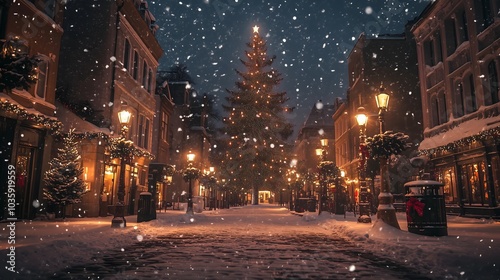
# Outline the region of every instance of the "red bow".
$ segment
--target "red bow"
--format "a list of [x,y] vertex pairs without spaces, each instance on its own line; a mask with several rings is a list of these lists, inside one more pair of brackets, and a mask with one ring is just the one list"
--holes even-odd
[[423,216],[424,206],[426,205],[414,197],[411,197],[406,203],[406,211],[408,222],[412,222],[412,218],[410,214],[411,212],[411,210],[416,210],[415,211],[418,215],[418,216],[422,217]]

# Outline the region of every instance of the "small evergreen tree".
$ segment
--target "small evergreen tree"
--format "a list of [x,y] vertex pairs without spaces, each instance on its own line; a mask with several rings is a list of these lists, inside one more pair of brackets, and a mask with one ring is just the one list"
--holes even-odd
[[43,191],[44,197],[48,205],[49,211],[56,210],[62,213],[62,217],[65,218],[65,206],[81,202],[81,196],[85,193],[86,183],[79,177],[83,174],[83,169],[80,164],[81,155],[79,154],[78,147],[78,142],[76,141],[74,131],[70,130],[68,134],[63,139],[63,147],[58,149],[58,155],[49,162],[50,169],[45,172],[44,182],[45,186]]

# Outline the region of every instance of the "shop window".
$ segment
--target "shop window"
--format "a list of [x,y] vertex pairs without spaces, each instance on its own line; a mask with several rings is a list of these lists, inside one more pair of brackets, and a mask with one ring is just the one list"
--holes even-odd
[[496,206],[500,205],[500,157],[496,156],[492,158],[491,165],[493,177],[493,188],[495,200],[495,202],[494,202]]
[[483,205],[487,204],[488,199],[487,176],[485,165],[483,161],[481,162],[463,165],[462,164],[461,184],[462,182],[463,198],[465,203],[471,205]]
[[483,199],[483,204],[487,205],[489,201],[489,190],[488,185],[487,174],[486,165],[484,161],[480,163],[481,178],[480,182],[482,186],[482,190],[484,201]]
[[456,182],[456,178],[455,167],[448,167],[450,168],[445,168],[441,170],[437,170],[438,180],[438,181],[443,183],[444,185],[444,190],[445,202],[448,203],[457,203],[458,201],[457,187]]

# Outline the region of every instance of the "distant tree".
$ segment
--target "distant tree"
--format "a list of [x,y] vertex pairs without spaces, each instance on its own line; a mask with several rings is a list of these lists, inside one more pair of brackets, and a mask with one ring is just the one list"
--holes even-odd
[[58,155],[49,162],[50,169],[45,172],[44,180],[45,186],[43,190],[44,197],[47,202],[49,210],[59,211],[62,215],[65,219],[65,207],[71,204],[80,203],[82,195],[85,194],[86,184],[81,178],[83,171],[83,169],[80,164],[81,156],[78,150],[78,144],[75,138],[74,131],[70,130],[68,134],[63,139],[63,147],[58,149]]

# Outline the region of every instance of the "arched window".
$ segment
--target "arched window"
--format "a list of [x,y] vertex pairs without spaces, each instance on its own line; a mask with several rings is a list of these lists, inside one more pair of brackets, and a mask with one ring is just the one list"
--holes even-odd
[[475,89],[474,82],[474,78],[472,74],[469,74],[464,80],[465,108],[465,114],[468,114],[477,111],[477,103]]
[[436,95],[431,98],[430,110],[431,118],[431,127],[433,127],[439,125],[439,105],[437,100],[437,96]]
[[460,16],[460,25],[459,29],[461,37],[461,42],[464,42],[469,40],[468,30],[467,17],[465,10],[462,10]]
[[153,93],[153,72],[151,68],[149,68],[148,80],[147,84],[148,88],[147,89],[148,92]]
[[474,10],[476,17],[476,23],[477,31],[480,32],[484,31],[485,29],[493,23],[494,19],[491,0],[477,0],[472,2],[474,2]]
[[130,52],[131,48],[130,43],[128,39],[125,39],[124,52],[123,63],[124,63],[123,67],[128,71],[130,71]]
[[138,80],[139,70],[139,56],[137,51],[134,51],[133,71],[133,78],[136,80]]
[[445,21],[445,26],[446,34],[445,32],[446,40],[446,45],[447,55],[449,56],[454,53],[457,47],[457,42],[456,29],[455,20],[452,18],[450,18]]
[[499,95],[498,72],[496,66],[495,61],[491,61],[488,65],[488,72],[489,92],[489,96],[485,96],[485,100],[487,101],[487,105],[489,105],[494,104],[499,102]]
[[462,82],[458,82],[456,86],[455,93],[455,95],[453,99],[454,105],[454,112],[453,112],[455,117],[459,117],[463,116],[465,111],[464,104],[464,88]]
[[439,124],[443,124],[447,122],[448,120],[448,115],[447,111],[446,100],[444,92],[440,92],[438,95],[438,99],[439,117]]
[[142,85],[145,90],[148,90],[148,85],[147,87],[148,79],[148,65],[146,61],[143,61],[142,80]]

